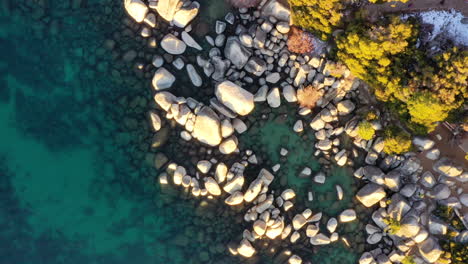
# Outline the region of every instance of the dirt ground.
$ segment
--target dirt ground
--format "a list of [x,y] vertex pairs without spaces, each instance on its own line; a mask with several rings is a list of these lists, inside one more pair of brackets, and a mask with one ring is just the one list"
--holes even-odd
[[407,13],[420,11],[441,10],[447,10],[454,9],[461,12],[465,17],[468,17],[468,0],[411,0],[406,3],[397,2],[393,2],[382,4],[367,4],[362,7],[368,10],[370,19],[375,21],[380,16],[385,13]]

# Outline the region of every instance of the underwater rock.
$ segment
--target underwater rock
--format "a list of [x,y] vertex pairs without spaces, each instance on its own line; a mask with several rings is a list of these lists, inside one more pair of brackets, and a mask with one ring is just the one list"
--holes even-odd
[[202,84],[202,79],[192,64],[187,64],[187,65],[186,69],[190,79],[192,83],[195,87],[200,87]]
[[154,132],[160,131],[162,124],[161,120],[158,114],[154,111],[150,111],[149,113],[151,124],[151,126]]
[[333,217],[329,219],[327,223],[327,230],[331,233],[335,232],[336,229],[338,225],[338,223],[336,219],[336,218]]
[[157,91],[159,91],[167,89],[171,87],[175,80],[175,76],[163,67],[160,67],[155,73],[153,77],[152,82],[153,88]]
[[[182,31],[181,36],[182,39],[187,46],[194,48],[200,51],[203,50],[201,46],[195,41],[195,39],[189,35],[186,31]],[[205,65],[199,65],[202,67]]]
[[341,223],[345,223],[353,221],[357,219],[356,213],[354,209],[346,209],[348,210],[344,210],[339,216],[339,220]]
[[174,55],[178,55],[184,53],[187,45],[182,41],[172,34],[168,33],[170,34],[165,35],[163,39],[161,41],[161,47],[168,53]]
[[243,116],[249,114],[254,108],[254,100],[253,94],[234,83],[230,81],[223,81],[216,86],[215,94],[218,100],[227,107],[231,110],[238,114]]

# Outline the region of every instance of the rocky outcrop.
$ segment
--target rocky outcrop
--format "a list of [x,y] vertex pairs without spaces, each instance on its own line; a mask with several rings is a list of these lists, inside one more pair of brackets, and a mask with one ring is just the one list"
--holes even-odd
[[127,12],[136,22],[141,23],[145,19],[146,15],[148,12],[148,8],[144,2],[140,0],[124,0],[124,5],[125,9]]
[[218,100],[227,107],[234,112],[238,114],[243,116],[249,114],[253,110],[254,106],[254,97],[251,93],[232,82],[228,81],[220,82],[216,87],[215,94]]
[[192,135],[201,142],[211,146],[216,146],[220,144],[222,139],[220,123],[218,115],[210,108],[205,106],[200,109],[196,117],[196,118],[193,130]]
[[356,198],[366,207],[371,207],[376,204],[386,196],[386,194],[384,190],[381,186],[378,185],[373,183],[369,183],[357,192]]

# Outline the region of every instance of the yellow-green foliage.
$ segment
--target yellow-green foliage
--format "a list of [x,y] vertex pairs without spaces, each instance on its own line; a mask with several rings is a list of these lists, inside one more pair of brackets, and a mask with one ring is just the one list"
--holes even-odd
[[448,105],[455,104],[455,108],[461,105],[464,99],[468,97],[468,84],[467,80],[468,76],[468,50],[462,51],[455,47],[450,50],[435,57],[438,72],[432,75],[431,77],[424,85],[430,88],[430,89],[443,103]]
[[395,235],[401,228],[401,223],[397,220],[393,218],[385,218],[387,219],[383,219],[384,223],[388,225],[386,229],[386,231],[390,234]]
[[371,111],[367,113],[365,117],[365,118],[367,121],[371,121],[377,119],[378,116],[377,115],[374,111]]
[[343,14],[342,12],[344,8],[343,0],[288,0],[290,6],[292,11],[292,19],[294,24],[306,30],[314,33],[324,40],[332,33],[333,29],[340,25]]
[[401,93],[402,81],[407,75],[405,68],[409,65],[404,65],[402,56],[409,52],[417,34],[416,28],[409,22],[403,22],[397,17],[392,17],[387,25],[372,25],[369,27],[359,24],[352,25],[346,31],[346,33],[338,37],[337,42],[338,51],[337,55],[348,67],[354,75],[368,82],[375,89],[376,95],[380,100],[386,101],[392,99],[392,95],[401,100],[408,96]]
[[450,110],[451,110],[450,106],[445,105],[437,98],[432,94],[428,92],[422,92],[416,94],[409,99],[407,103],[409,113],[411,117],[411,121],[422,125],[426,127],[431,131],[435,128],[437,122],[442,121],[446,119]]
[[375,134],[375,129],[373,128],[371,123],[367,121],[361,121],[358,127],[358,133],[359,137],[365,140],[369,140],[372,139]]
[[384,143],[384,147],[383,151],[388,154],[390,155],[397,154],[401,154],[410,151],[411,149],[412,144],[410,136],[404,132],[396,128],[392,127],[385,129]]

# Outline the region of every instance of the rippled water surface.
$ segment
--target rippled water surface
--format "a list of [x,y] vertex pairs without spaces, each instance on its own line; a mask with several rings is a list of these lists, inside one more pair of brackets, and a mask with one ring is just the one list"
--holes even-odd
[[[227,253],[226,246],[230,241],[239,241],[242,230],[242,215],[214,201],[190,200],[186,194],[169,186],[162,188],[154,181],[158,173],[154,168],[155,153],[149,146],[152,136],[147,124],[146,112],[152,107],[149,82],[134,72],[134,64],[121,60],[122,54],[128,49],[139,47],[140,43],[122,34],[124,16],[120,0],[30,1],[1,1],[0,36],[0,254],[0,264],[115,263],[244,263]],[[318,171],[320,165],[315,161],[307,161],[312,154],[313,138],[309,140],[310,146],[301,146],[301,138],[290,131],[292,126],[272,121],[258,128],[256,134],[272,163],[278,162],[279,144],[268,145],[268,141],[287,137],[285,144],[292,152],[285,168],[284,181],[302,193],[311,189],[324,198],[335,189],[333,183],[350,175],[340,168],[327,185],[319,188],[296,176],[300,167],[306,165]],[[355,262],[355,254],[339,245],[320,249],[312,258],[320,263],[337,260],[347,263]],[[206,23],[212,23],[215,16],[224,16],[224,4],[217,1],[200,1],[205,8],[201,19]],[[323,203],[308,204],[315,210],[328,210],[331,216],[350,206],[350,195],[339,204]],[[349,194],[352,182],[344,180],[345,193]],[[264,257],[253,260],[259,263],[269,263],[271,258]],[[109,39],[119,38],[114,48],[109,48]]]

